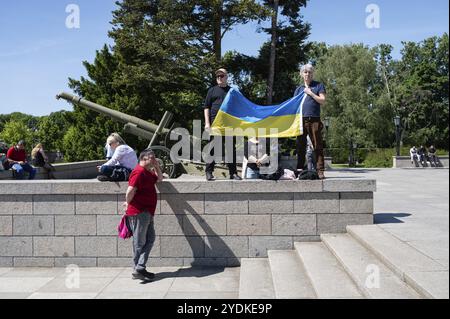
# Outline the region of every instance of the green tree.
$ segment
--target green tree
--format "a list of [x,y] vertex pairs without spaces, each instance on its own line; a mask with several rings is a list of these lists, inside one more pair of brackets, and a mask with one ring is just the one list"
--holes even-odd
[[55,150],[64,151],[63,142],[63,138],[66,132],[72,123],[72,113],[67,111],[61,111],[59,112],[54,112],[47,116],[44,116],[39,119],[37,132],[36,133],[38,142],[42,143],[47,151],[57,151]]
[[[271,35],[269,65],[269,72],[267,82],[267,94],[266,101],[267,105],[273,104],[272,103],[274,87],[276,66],[276,54],[278,43],[278,34],[284,31],[288,30],[291,36],[298,33],[299,39],[299,44],[305,37],[305,26],[302,25],[301,17],[299,13],[301,8],[302,7],[306,6],[307,0],[291,0],[287,1],[281,0],[265,0],[264,3],[271,8],[271,28],[265,29],[264,30]],[[287,18],[292,29],[287,29],[283,24],[278,22],[278,16],[281,8],[281,14]]]
[[34,133],[23,121],[11,120],[8,122],[6,122],[0,134],[0,139],[10,145],[16,144],[17,142],[21,140],[25,141],[27,149],[32,148],[35,138]]
[[369,106],[373,101],[372,91],[375,83],[376,65],[373,54],[369,48],[361,44],[353,44],[355,45],[335,46],[328,48],[327,53],[317,61],[316,73],[315,78],[324,83],[327,91],[327,100],[323,110],[323,116],[329,116],[333,118],[330,129],[332,133],[329,137],[329,143],[332,147],[345,148],[349,147],[349,142],[356,142],[359,146],[373,147],[374,143],[370,138],[370,130],[367,126],[374,118]]
[[[269,95],[273,98],[271,103],[278,103],[285,100],[292,95],[298,83],[295,76],[298,72],[299,64],[306,62],[306,56],[309,49],[309,44],[305,43],[310,31],[310,25],[303,22],[300,13],[300,9],[306,1],[280,1],[280,13],[281,17],[276,30],[276,55],[273,54],[273,42],[269,41],[263,44],[259,51],[259,55],[256,57],[247,56],[235,51],[226,53],[224,57],[224,63],[233,75],[233,79],[236,85],[240,87],[243,94],[253,101],[259,104],[266,104],[269,100]],[[270,79],[270,69],[271,59],[275,56],[273,90],[272,94],[267,94],[271,83]],[[272,36],[272,28],[261,29]],[[266,4],[270,7],[270,2]]]
[[396,93],[396,113],[400,115],[403,122],[405,143],[412,144],[433,144],[445,149],[449,149],[449,131],[448,127],[449,105],[449,90],[448,55],[449,45],[448,34],[444,33],[441,37],[432,37],[418,43],[408,42],[403,42],[402,59],[398,63],[396,73],[397,80]]

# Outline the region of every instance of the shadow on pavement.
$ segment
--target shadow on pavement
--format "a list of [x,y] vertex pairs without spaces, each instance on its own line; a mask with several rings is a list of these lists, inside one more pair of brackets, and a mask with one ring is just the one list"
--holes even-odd
[[375,213],[374,216],[374,224],[394,224],[403,223],[405,222],[397,218],[402,218],[411,216],[411,214],[407,213]]

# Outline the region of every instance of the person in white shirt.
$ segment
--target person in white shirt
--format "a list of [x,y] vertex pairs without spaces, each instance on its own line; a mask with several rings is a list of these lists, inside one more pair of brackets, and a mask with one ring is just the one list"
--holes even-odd
[[413,146],[410,150],[411,163],[414,163],[418,162],[418,157],[417,150],[415,146]]
[[101,181],[127,181],[131,172],[135,168],[138,163],[136,152],[129,146],[125,142],[119,134],[113,133],[108,137],[107,141],[107,145],[110,146],[114,153],[111,159],[103,165],[98,167],[100,174],[97,178]]

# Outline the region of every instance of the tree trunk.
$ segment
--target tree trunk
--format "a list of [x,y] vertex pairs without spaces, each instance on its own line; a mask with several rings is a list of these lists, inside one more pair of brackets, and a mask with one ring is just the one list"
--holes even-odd
[[222,36],[222,28],[223,6],[223,0],[218,0],[220,1],[217,1],[216,11],[214,15],[213,24],[214,33],[213,44],[214,55],[215,55],[216,68],[222,66],[220,65],[222,58],[221,52],[222,50],[221,46]]
[[274,0],[273,5],[272,25],[271,27],[272,31],[271,46],[270,58],[269,73],[268,82],[267,97],[266,101],[268,105],[272,104],[273,95],[273,91],[275,71],[276,50],[277,40],[277,22],[279,6],[279,0]]

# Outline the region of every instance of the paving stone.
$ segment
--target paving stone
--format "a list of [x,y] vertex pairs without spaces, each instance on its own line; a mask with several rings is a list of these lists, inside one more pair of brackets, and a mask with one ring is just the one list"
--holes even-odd
[[251,259],[247,258],[243,258],[241,262],[242,263],[241,267],[239,289],[239,299],[275,299],[275,294],[271,272],[269,263],[267,258]]
[[340,193],[340,213],[350,213],[369,214],[373,214],[374,211],[373,194],[372,192],[362,193],[358,193],[352,192],[354,193]]
[[[8,195],[0,195],[0,215],[29,215],[33,213],[33,204],[31,195],[18,195],[14,194],[14,196]],[[3,193],[3,188],[2,191]]]
[[33,246],[32,237],[0,237],[0,256],[5,257],[33,256]]
[[29,278],[26,281],[22,278],[8,278],[0,277],[0,293],[23,293],[27,292],[31,293],[38,290],[44,286],[54,278],[47,277],[39,278],[41,277]]
[[13,230],[14,236],[36,236],[55,235],[54,216],[14,216],[13,224],[15,229]]
[[117,256],[117,242],[116,237],[75,237],[75,252],[77,257],[113,257]]
[[206,236],[205,239],[205,257],[229,257],[233,258],[240,257],[248,257],[248,236],[226,236],[221,237],[217,236]]
[[121,215],[97,215],[96,217],[97,235],[102,236],[114,236],[118,234],[118,232],[117,228],[121,220]]
[[351,225],[365,225],[373,223],[373,214],[344,214],[317,214],[317,220],[318,234],[339,233],[346,233],[346,226]]
[[161,214],[187,214],[191,215],[198,214],[204,214],[204,204],[205,194],[161,194],[161,199],[160,203],[161,207]]
[[65,215],[61,215],[59,216],[55,216],[55,236],[92,236],[97,234],[96,225],[96,215],[89,216]]
[[39,257],[67,257],[74,256],[74,237],[33,237],[33,252],[34,256]]
[[227,235],[232,236],[264,235],[271,235],[271,215],[228,215],[227,218]]
[[71,215],[75,214],[75,195],[33,195],[33,213],[37,215],[50,215],[67,214]]
[[183,225],[182,227],[183,220],[183,216],[177,215],[155,215],[154,220],[154,225],[156,234],[163,236],[183,235]]
[[14,258],[14,267],[54,267],[55,265],[54,258],[47,258],[27,257],[18,257]]
[[301,214],[314,214],[335,213],[339,213],[339,193],[296,193],[294,199],[294,213]]
[[66,258],[55,258],[55,267],[66,267],[70,265],[75,265],[79,267],[96,267],[97,265],[97,258],[93,257],[87,258],[68,257]]
[[188,215],[183,217],[183,234],[190,236],[198,236],[209,235],[213,236],[218,235],[227,235],[227,216],[223,215]]
[[316,235],[316,215],[312,214],[297,214],[295,215],[272,215],[272,235],[288,235],[292,236],[294,235],[298,236],[303,235]]
[[224,193],[220,194],[205,194],[205,214],[220,214],[224,215],[231,214],[248,214],[248,195],[244,194],[229,194]]
[[249,236],[249,257],[267,257],[267,250],[289,250],[293,249],[293,238],[290,236]]
[[189,236],[161,236],[161,257],[205,257],[205,244],[203,238],[199,237]]
[[249,214],[292,214],[294,211],[294,204],[293,206],[294,194],[292,193],[264,193],[260,194],[249,194]]
[[13,232],[12,225],[12,216],[0,216],[0,236],[11,236]]
[[[122,208],[119,204],[121,205],[121,202],[118,197],[121,195],[109,194],[96,194],[94,195],[76,195],[75,208],[77,214],[99,215],[104,214],[108,215],[119,214]],[[122,202],[125,200],[122,198]]]

